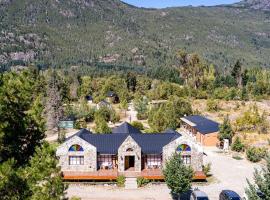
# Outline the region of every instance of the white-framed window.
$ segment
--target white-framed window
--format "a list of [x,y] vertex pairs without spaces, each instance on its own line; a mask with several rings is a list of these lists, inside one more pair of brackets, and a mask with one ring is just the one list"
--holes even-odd
[[162,156],[160,155],[146,155],[146,167],[149,168],[160,168],[162,163]]
[[191,155],[182,155],[182,159],[184,163],[184,164],[189,165],[191,164]]
[[69,165],[84,165],[84,156],[69,156]]
[[106,168],[110,169],[114,167],[113,166],[114,161],[113,161],[115,158],[115,156],[111,155],[98,155],[97,159],[98,167],[99,168]]

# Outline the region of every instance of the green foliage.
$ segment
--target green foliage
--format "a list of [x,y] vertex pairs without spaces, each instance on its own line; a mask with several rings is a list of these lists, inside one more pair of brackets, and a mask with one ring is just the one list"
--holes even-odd
[[137,117],[139,120],[146,119],[147,119],[148,103],[148,99],[144,96],[136,96],[134,100],[134,107],[137,112]]
[[269,186],[270,184],[270,156],[269,154],[266,158],[266,165],[267,166],[263,167],[262,171],[255,169],[254,176],[255,182],[253,185],[248,179],[248,188],[245,190],[249,200],[260,200],[260,199],[257,194],[257,190],[259,190],[267,197],[264,199],[269,200],[270,198],[270,190]]
[[268,127],[268,123],[267,125],[265,113],[261,114],[259,114],[258,108],[256,104],[252,105],[249,110],[243,113],[243,115],[236,120],[236,123],[238,130],[257,130],[261,133],[267,133]]
[[69,199],[71,200],[81,200],[81,198],[79,197],[74,196]]
[[176,152],[166,164],[165,168],[163,171],[163,173],[165,177],[165,181],[170,190],[173,195],[180,195],[185,192],[187,192],[190,188],[191,190],[191,184],[193,176],[193,171],[190,166],[186,166],[183,162],[182,159],[181,154],[178,154]]
[[137,183],[138,187],[142,187],[148,184],[150,181],[149,179],[145,179],[144,177],[138,177],[137,179]]
[[0,111],[1,115],[0,122],[0,162],[6,161],[13,157],[18,165],[26,164],[30,156],[34,154],[35,147],[39,145],[44,136],[44,121],[42,118],[43,107],[41,101],[41,97],[35,93],[36,83],[36,79],[28,70],[20,73],[14,73],[12,72],[3,74],[2,79],[2,83],[0,86]]
[[151,109],[149,113],[148,122],[150,126],[154,131],[159,132],[163,131],[168,128],[175,129],[180,126],[180,118],[186,115],[188,115],[192,114],[192,110],[191,105],[189,102],[182,98],[176,97],[171,97],[167,102],[159,107]]
[[231,148],[233,151],[240,152],[244,151],[245,146],[242,142],[240,138],[240,137],[237,136],[235,140],[232,144]]
[[116,180],[117,182],[117,186],[120,187],[124,187],[125,183],[125,178],[126,180],[125,176],[121,175],[119,176],[118,176]]
[[142,123],[138,121],[135,121],[131,123],[132,126],[140,130],[143,130],[144,128],[143,124]]
[[203,165],[203,171],[206,176],[208,177],[212,174],[210,174],[211,170],[211,163],[207,163],[206,165]]
[[267,153],[267,149],[263,148],[253,147],[249,147],[246,152],[247,159],[252,162],[257,162],[261,161],[261,159],[265,157]]
[[221,124],[219,128],[220,128],[218,137],[221,142],[225,139],[228,139],[231,143],[232,139],[234,132],[233,132],[231,124],[229,119],[228,116],[224,118],[223,124]]
[[[166,67],[175,65],[175,53],[178,48],[195,49],[208,60],[218,66],[229,66],[234,64],[238,58],[244,58],[243,65],[254,66],[260,63],[264,66],[268,66],[269,60],[269,39],[263,35],[250,34],[243,28],[252,23],[251,32],[265,33],[269,22],[262,20],[268,17],[267,12],[252,12],[248,9],[243,9],[240,15],[236,12],[238,8],[230,6],[220,9],[216,7],[180,8],[164,9],[164,13],[169,13],[171,17],[161,16],[159,11],[149,12],[129,6],[118,1],[102,2],[93,0],[94,6],[85,8],[84,4],[61,2],[56,8],[53,2],[48,2],[45,9],[41,0],[34,1],[36,12],[31,15],[27,15],[27,11],[32,8],[28,0],[23,0],[13,4],[6,3],[1,6],[0,14],[1,22],[1,30],[7,30],[16,36],[5,37],[5,33],[0,34],[2,43],[0,51],[1,55],[8,55],[13,52],[28,52],[32,50],[37,54],[34,61],[41,69],[50,66],[82,66],[84,71],[87,66],[94,75],[98,74],[111,73],[116,69],[121,69],[127,73],[130,66],[135,66],[133,70],[147,72],[156,78],[161,77],[170,80],[180,78],[174,67]],[[7,57],[7,64],[1,63],[7,69],[13,65],[26,65],[26,61],[20,60],[13,61]],[[106,64],[106,69],[101,62],[97,67],[96,62],[111,58],[114,62]],[[119,64],[112,71],[110,66],[115,63]],[[64,14],[58,10],[68,10],[70,14]],[[211,30],[212,27],[223,27],[218,30]],[[108,32],[108,25],[114,26]],[[187,20],[179,21],[180,16]],[[187,35],[186,30],[190,30],[191,34]],[[194,74],[199,72],[194,69]],[[228,23],[224,23],[225,17]],[[229,37],[230,34],[236,37]],[[182,39],[177,39],[180,35]],[[168,28],[163,30],[164,26]],[[151,72],[147,71],[151,68]],[[136,67],[138,65],[143,67]]]
[[213,99],[209,99],[208,101],[207,99],[207,110],[209,111],[213,111],[217,112],[219,109],[218,101]]
[[31,193],[31,199],[36,200],[42,199],[47,200],[58,200],[64,198],[64,191],[66,190],[66,186],[63,182],[60,168],[58,165],[58,158],[57,160],[55,149],[47,143],[43,143],[42,147],[38,147],[33,157],[31,158],[29,167],[26,167],[24,174],[26,180],[29,186]]
[[87,95],[91,95],[92,93],[92,87],[91,89],[92,84],[91,86],[92,81],[91,77],[87,76],[83,76],[82,78],[81,76],[81,82],[79,90],[79,94],[81,98],[85,98]]
[[18,171],[15,167],[16,166],[14,158],[3,163],[0,163],[0,195],[2,200],[24,200],[29,194],[27,185],[23,178],[21,177],[19,172]]
[[95,131],[96,133],[101,134],[108,134],[112,132],[111,127],[110,129],[107,123],[104,119],[100,118],[96,118],[98,119],[95,119],[95,125],[96,123]]

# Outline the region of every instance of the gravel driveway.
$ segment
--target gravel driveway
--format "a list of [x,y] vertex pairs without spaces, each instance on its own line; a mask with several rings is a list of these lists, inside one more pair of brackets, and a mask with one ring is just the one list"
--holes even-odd
[[[231,156],[221,153],[217,153],[217,149],[206,149],[205,152],[208,155],[204,157],[205,163],[212,162],[212,173],[214,174],[216,181],[208,185],[201,186],[197,184],[193,185],[206,192],[209,196],[210,200],[218,200],[218,196],[221,190],[226,189],[230,189],[234,190],[242,196],[244,193],[244,189],[247,185],[246,178],[252,180],[253,177],[254,167],[259,167],[259,165],[253,164],[245,160],[234,160]],[[159,185],[150,185],[146,187],[135,190],[131,190],[119,189],[115,187],[107,186],[94,186],[79,184],[71,184],[66,194],[70,197],[75,196],[81,197],[84,200],[141,200],[167,200],[171,199],[168,189],[165,184]]]
[[224,153],[218,153],[216,148],[205,149],[205,153],[208,155],[204,157],[204,163],[211,162],[212,164],[212,168],[211,170],[216,180],[215,182],[209,185],[205,186],[198,186],[198,188],[206,192],[211,200],[217,200],[219,194],[221,190],[226,189],[230,189],[236,191],[239,195],[243,196],[245,189],[247,185],[246,179],[253,180],[253,176],[254,168],[260,168],[259,164],[253,164],[246,160],[236,160],[231,157],[233,156],[222,154]]

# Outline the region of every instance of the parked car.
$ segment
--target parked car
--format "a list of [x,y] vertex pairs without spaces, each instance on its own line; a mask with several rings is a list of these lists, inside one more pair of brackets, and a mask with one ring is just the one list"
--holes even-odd
[[197,189],[196,189],[191,193],[190,200],[209,200],[209,199],[206,193]]
[[[263,200],[267,198],[266,197],[264,193],[259,190],[256,191],[256,192],[259,198]],[[245,194],[243,198],[241,199],[244,200],[249,200],[247,195]]]
[[220,194],[219,196],[219,200],[241,200],[241,197],[235,192],[231,190],[223,190]]

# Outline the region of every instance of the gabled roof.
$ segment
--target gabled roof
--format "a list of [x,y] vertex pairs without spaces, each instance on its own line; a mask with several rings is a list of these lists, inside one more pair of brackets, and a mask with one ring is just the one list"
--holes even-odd
[[113,129],[112,132],[114,134],[130,135],[131,134],[141,134],[142,132],[138,129],[129,124],[130,123],[125,122],[124,123],[120,125],[120,126]]
[[[97,148],[97,152],[103,154],[118,154],[118,149],[124,141],[128,136],[132,137],[142,149],[142,153],[149,154],[158,154],[162,153],[163,147],[181,136],[179,133],[175,132],[168,133],[164,133],[142,134],[139,130],[132,126],[128,123],[123,123],[122,125],[114,129],[112,134],[93,134],[89,130],[83,129],[78,132],[73,136],[69,137],[67,140],[75,136],[79,137]],[[117,132],[117,130],[120,131],[121,132]]]
[[128,136],[126,135],[122,135],[104,134],[87,134],[85,131],[78,136],[87,142],[91,144],[97,148],[97,152],[103,154],[117,154],[118,150],[118,149],[120,146]]
[[162,153],[162,150],[164,146],[168,144],[172,141],[180,137],[182,135],[176,134],[178,135],[167,133],[157,133],[155,134],[151,134],[131,135],[131,136],[138,144],[141,148],[143,153],[148,154],[158,154]]
[[216,122],[205,117],[198,115],[192,115],[194,116],[189,116],[182,118],[181,119],[186,122],[187,121],[191,122],[192,126],[198,131],[203,134],[213,133],[214,132],[218,132],[219,130],[219,123]]

